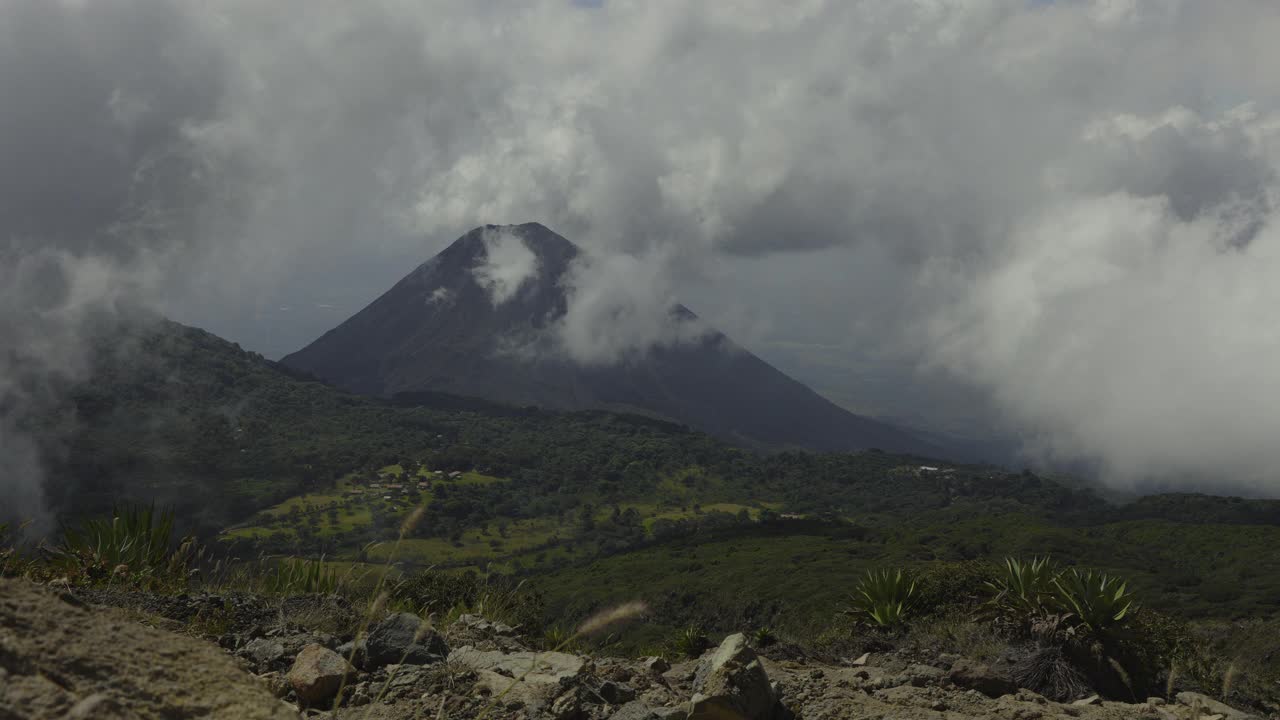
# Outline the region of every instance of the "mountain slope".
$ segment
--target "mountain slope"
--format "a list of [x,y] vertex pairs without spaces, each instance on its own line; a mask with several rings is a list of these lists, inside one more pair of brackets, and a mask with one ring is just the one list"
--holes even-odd
[[[418,392],[444,392],[518,405],[534,405],[562,409],[596,408],[640,412],[680,422],[747,444],[849,450],[875,447],[899,452],[937,453],[937,448],[905,431],[843,410],[712,329],[689,341],[656,347],[641,357],[606,365],[581,365],[548,348],[568,305],[564,280],[581,253],[571,242],[537,223],[516,226],[476,228],[404,278],[380,298],[305,348],[282,359],[283,364],[312,373],[356,393],[387,396]],[[498,303],[477,270],[488,262],[493,233],[511,233],[536,257],[536,273],[522,283],[502,289],[508,296]],[[697,322],[695,314],[678,305],[671,312],[672,324]]]

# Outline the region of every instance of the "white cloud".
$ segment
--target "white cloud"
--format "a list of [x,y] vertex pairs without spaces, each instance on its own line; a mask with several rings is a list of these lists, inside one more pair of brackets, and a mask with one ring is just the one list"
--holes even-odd
[[475,281],[487,292],[494,307],[501,305],[514,297],[527,282],[537,277],[539,270],[538,256],[525,244],[524,239],[517,234],[503,229],[485,231],[482,238],[485,249],[484,259],[471,271]]
[[446,287],[441,286],[435,289],[428,297],[428,303],[434,305],[447,305],[452,303],[454,299],[454,295],[453,291]]
[[676,300],[669,286],[671,274],[663,257],[654,255],[639,258],[628,255],[615,255],[602,258],[582,257],[572,265],[564,283],[568,298],[567,312],[553,328],[559,348],[572,360],[587,365],[606,364],[631,361],[654,346],[669,346],[696,341],[706,335],[708,328],[697,319],[678,314]]

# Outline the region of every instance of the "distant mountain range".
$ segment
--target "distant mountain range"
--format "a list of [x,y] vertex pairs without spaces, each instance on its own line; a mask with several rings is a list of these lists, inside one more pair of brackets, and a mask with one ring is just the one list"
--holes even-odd
[[[566,287],[575,263],[586,257],[575,244],[538,223],[516,225],[475,228],[412,272],[374,302],[303,349],[282,359],[282,364],[315,375],[348,390],[366,395],[412,397],[412,393],[446,393],[513,405],[573,410],[600,409],[638,413],[678,422],[747,445],[840,451],[872,448],[935,455],[945,452],[932,442],[897,427],[846,411],[757,357],[714,329],[703,327],[691,311],[677,304],[670,309],[670,322],[701,328],[692,338],[676,343],[657,345],[638,355],[607,364],[575,362],[562,352],[555,352],[554,333],[571,302]],[[485,276],[496,236],[524,246],[514,248],[531,271],[513,278]]]

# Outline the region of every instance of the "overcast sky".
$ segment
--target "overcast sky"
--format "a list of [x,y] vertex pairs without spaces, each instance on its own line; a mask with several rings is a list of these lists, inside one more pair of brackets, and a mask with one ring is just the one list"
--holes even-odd
[[[604,259],[600,274],[579,278],[581,302],[634,302],[637,328],[671,296],[783,369],[854,410],[967,433],[1015,432],[1031,458],[1091,462],[1115,485],[1197,483],[1280,494],[1280,235],[1276,208],[1280,151],[1280,10],[1274,1],[776,0],[541,2],[350,0],[0,0],[0,352],[0,390],[9,405],[33,391],[27,372],[75,376],[78,311],[121,296],[140,300],[274,358],[298,348],[347,317],[469,228],[488,223],[542,222]],[[585,306],[574,317],[608,317]]]

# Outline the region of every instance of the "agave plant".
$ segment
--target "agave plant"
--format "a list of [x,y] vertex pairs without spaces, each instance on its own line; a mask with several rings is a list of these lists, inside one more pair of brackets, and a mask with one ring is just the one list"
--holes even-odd
[[1060,572],[1049,556],[1033,557],[1029,562],[1006,556],[1003,576],[986,584],[995,594],[989,604],[1004,613],[1011,614],[1026,622],[1047,612],[1056,591],[1054,583]]
[[671,641],[671,649],[675,655],[686,657],[695,658],[702,654],[711,644],[709,639],[701,627],[694,625],[681,629]]
[[895,627],[903,623],[913,606],[916,596],[916,581],[900,569],[893,571],[885,569],[868,571],[866,575],[859,583],[852,597],[853,607],[849,613],[861,617],[880,627]]
[[758,628],[752,632],[752,640],[754,645],[759,648],[768,647],[777,643],[777,637],[772,628],[766,626]]
[[1055,590],[1054,600],[1063,609],[1073,614],[1079,623],[1096,632],[1100,632],[1122,621],[1134,607],[1134,596],[1127,591],[1127,584],[1119,578],[1094,570],[1081,571],[1074,568],[1057,576],[1053,582]]

